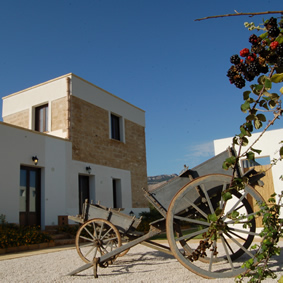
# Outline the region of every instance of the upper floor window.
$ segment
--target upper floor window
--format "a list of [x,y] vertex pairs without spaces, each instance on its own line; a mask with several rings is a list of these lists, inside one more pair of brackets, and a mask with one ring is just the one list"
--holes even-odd
[[122,124],[121,117],[117,116],[113,114],[111,114],[111,138],[117,140],[122,141]]
[[47,132],[48,130],[48,104],[45,104],[35,108],[35,130],[41,132]]

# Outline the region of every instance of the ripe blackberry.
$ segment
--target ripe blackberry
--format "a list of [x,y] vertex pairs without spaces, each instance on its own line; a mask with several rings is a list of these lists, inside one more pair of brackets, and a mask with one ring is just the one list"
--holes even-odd
[[230,57],[230,61],[232,64],[236,64],[235,65],[240,63],[240,58],[237,54]]
[[251,62],[247,68],[247,72],[251,74],[251,75],[258,76],[260,73],[261,67],[257,61],[253,61],[255,62]]
[[255,77],[255,76],[251,74],[246,72],[245,74],[244,72],[244,79],[248,81],[253,81]]
[[249,42],[253,45],[257,45],[259,41],[257,36],[254,34],[252,34],[249,38]]
[[272,26],[272,28],[271,26],[269,30],[268,28],[268,35],[271,37],[277,37],[279,35],[280,31],[277,26]]
[[277,54],[271,54],[266,57],[266,61],[271,64],[272,64],[276,63],[278,55],[277,57]]
[[246,69],[246,68],[245,64],[241,63],[236,65],[235,64],[236,71],[240,73],[240,72],[244,72]]
[[277,19],[273,17],[272,17],[267,21],[265,22],[264,26],[268,29],[271,27],[277,26]]
[[283,57],[278,57],[277,62],[277,66],[279,67],[283,67]]
[[276,53],[281,56],[282,54],[283,56],[283,44],[281,44],[277,46]]
[[230,79],[233,79],[237,74],[238,73],[234,70],[235,69],[231,67],[228,71],[227,73],[227,77]]
[[235,84],[236,87],[240,89],[244,87],[245,85],[245,80],[241,77],[236,79],[234,84]]
[[261,66],[260,71],[261,73],[266,74],[269,70],[268,66]]

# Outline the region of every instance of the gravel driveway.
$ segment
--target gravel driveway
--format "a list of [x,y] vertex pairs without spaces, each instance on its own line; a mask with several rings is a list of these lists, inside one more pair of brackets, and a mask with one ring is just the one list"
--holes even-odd
[[[117,259],[114,264],[105,269],[103,268],[98,269],[99,279],[94,279],[93,274],[93,270],[89,269],[75,276],[67,276],[67,274],[84,264],[78,255],[75,249],[65,249],[61,251],[51,252],[44,251],[39,254],[31,255],[18,258],[1,260],[0,255],[0,282],[83,282],[92,281],[96,283],[105,282],[124,282],[122,283],[133,282],[139,283],[146,282],[157,283],[174,282],[207,282],[211,280],[200,277],[191,272],[182,266],[174,257],[141,245],[134,247],[124,256]],[[272,259],[272,269],[277,271],[278,279],[283,275],[282,265],[283,267],[283,254],[279,257]],[[235,282],[234,278],[213,280],[213,282],[226,282],[224,283]],[[277,282],[270,279],[263,282]],[[283,242],[281,241],[279,246],[283,247]]]

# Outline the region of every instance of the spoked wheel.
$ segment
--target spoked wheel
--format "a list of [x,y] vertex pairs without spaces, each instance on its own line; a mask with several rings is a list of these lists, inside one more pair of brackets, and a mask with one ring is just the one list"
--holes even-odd
[[[253,241],[255,236],[259,236],[256,230],[256,212],[261,208],[256,204],[264,200],[260,196],[251,186],[246,185],[244,190],[240,191],[231,191],[232,197],[225,205],[222,196],[222,192],[226,190],[230,185],[231,177],[226,175],[216,174],[211,174],[195,179],[183,187],[173,198],[167,212],[166,227],[168,241],[172,252],[179,262],[189,270],[205,278],[217,278],[234,277],[245,271],[241,267],[243,262],[254,256],[254,252],[249,251],[249,247]],[[235,220],[236,216],[240,217],[240,221]],[[222,209],[223,214],[219,214]]]
[[[92,262],[94,258],[100,257],[104,255],[121,246],[121,237],[119,232],[117,228],[110,222],[103,219],[95,218],[88,221],[81,226],[77,233],[76,238],[76,248],[79,255],[86,263]],[[111,261],[115,261],[114,257]]]

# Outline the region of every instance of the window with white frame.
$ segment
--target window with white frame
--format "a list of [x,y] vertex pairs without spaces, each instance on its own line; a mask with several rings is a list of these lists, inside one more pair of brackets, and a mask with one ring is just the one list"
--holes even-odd
[[116,115],[112,113],[111,114],[111,133],[111,139],[114,139],[119,141],[123,141],[123,128],[122,117]]
[[35,118],[34,123],[35,127],[35,131],[44,132],[48,132],[48,104],[46,104],[36,107],[35,108]]

